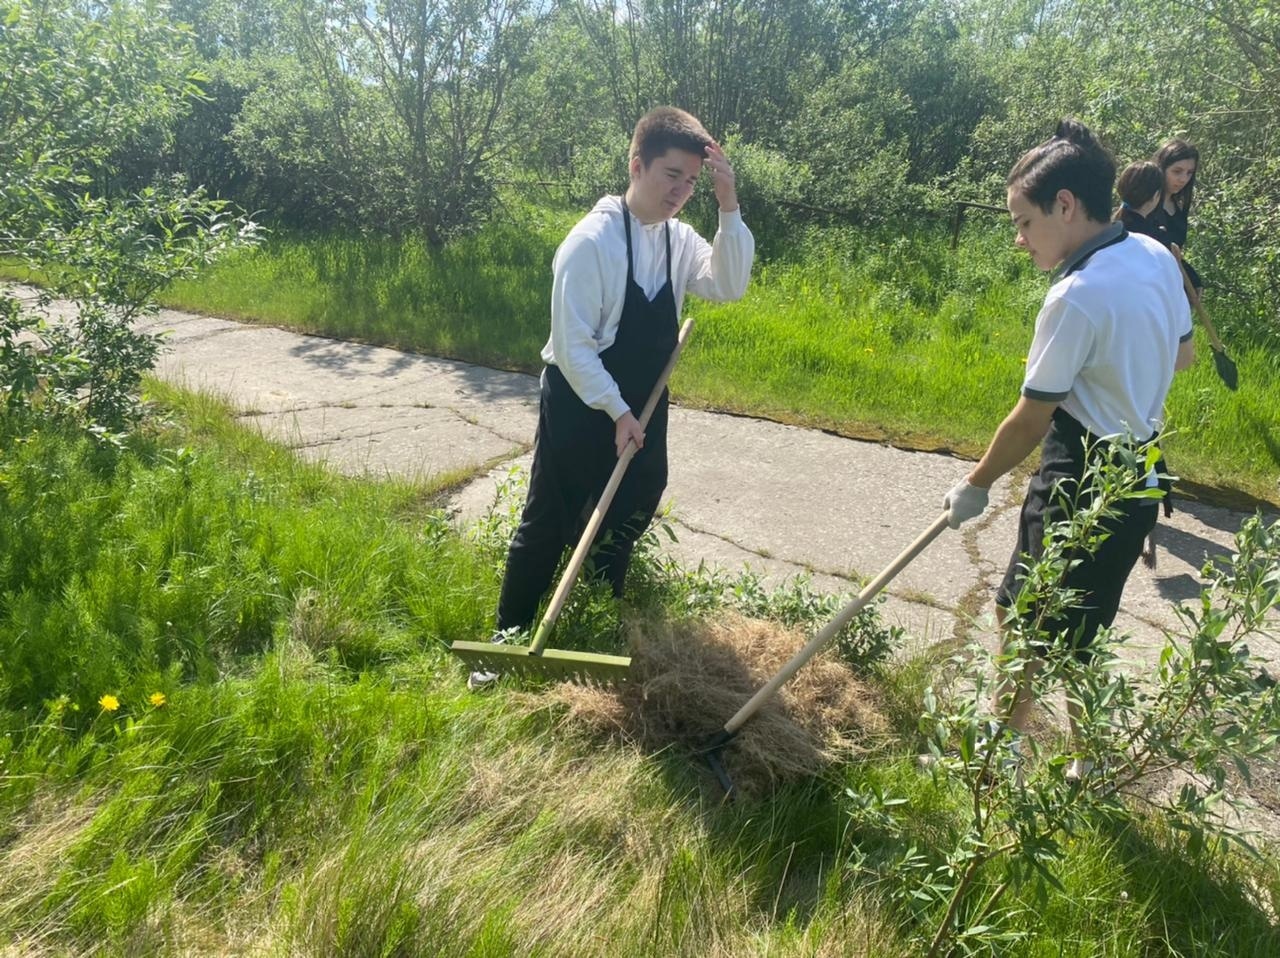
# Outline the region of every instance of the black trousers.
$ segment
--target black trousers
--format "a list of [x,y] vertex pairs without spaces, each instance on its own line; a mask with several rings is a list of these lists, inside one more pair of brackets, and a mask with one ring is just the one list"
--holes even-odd
[[[544,371],[534,457],[527,497],[519,525],[510,545],[498,609],[497,628],[529,630],[567,547],[577,543],[617,462],[613,423],[607,414],[584,406],[553,366]],[[614,595],[620,597],[636,542],[648,526],[656,512],[667,481],[667,398],[665,393],[646,429],[645,445],[631,461],[595,539],[586,574],[610,584]]]
[[[1125,500],[1116,505],[1116,515],[1101,523],[1108,535],[1093,554],[1084,551],[1067,556],[1072,562],[1060,585],[1080,592],[1077,601],[1058,618],[1043,623],[1046,632],[1059,638],[1057,648],[1071,651],[1080,661],[1090,661],[1089,647],[1099,630],[1114,624],[1127,578],[1138,560],[1144,543],[1157,521],[1157,508],[1152,500]],[[1071,502],[1087,468],[1084,451],[1087,441],[1097,454],[1105,455],[1106,443],[1099,443],[1078,421],[1059,408],[1041,448],[1041,467],[1031,481],[1021,510],[1017,541],[995,600],[1005,610],[1013,607],[1022,588],[1027,566],[1043,556],[1045,531],[1052,523],[1070,519],[1073,509]],[[1094,498],[1087,489],[1081,494],[1081,508]],[[1049,656],[1055,649],[1037,647],[1039,655]],[[1056,495],[1055,484],[1064,482],[1064,494]]]

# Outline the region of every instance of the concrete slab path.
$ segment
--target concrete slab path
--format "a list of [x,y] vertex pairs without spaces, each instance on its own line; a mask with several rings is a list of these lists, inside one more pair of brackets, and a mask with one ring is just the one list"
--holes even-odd
[[[170,345],[156,371],[166,380],[225,398],[266,435],[344,473],[417,477],[475,475],[453,496],[452,507],[463,524],[483,513],[512,464],[528,467],[537,416],[537,378],[458,362],[165,310],[148,321],[149,328],[168,331]],[[772,583],[803,572],[821,589],[849,592],[880,570],[939,515],[943,495],[969,468],[955,457],[896,449],[763,420],[677,408],[672,413],[668,499],[678,542],[667,547],[684,563],[706,562],[734,571],[750,566]],[[889,586],[885,616],[921,641],[991,633],[992,595],[1010,555],[1024,483],[1004,479],[993,491],[993,506],[981,521],[942,535]],[[1132,633],[1138,647],[1157,647],[1165,630],[1177,626],[1174,604],[1197,597],[1205,558],[1229,552],[1245,513],[1183,500],[1172,518],[1159,524],[1159,562],[1155,571],[1139,566],[1130,579],[1118,624]],[[1255,650],[1280,662],[1280,644],[1273,637]]]

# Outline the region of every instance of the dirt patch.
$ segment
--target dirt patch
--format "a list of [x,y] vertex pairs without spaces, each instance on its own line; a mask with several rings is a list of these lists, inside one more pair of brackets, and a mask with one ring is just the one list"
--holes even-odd
[[[632,682],[613,688],[561,684],[538,697],[544,705],[548,698],[566,708],[566,721],[598,734],[655,751],[671,746],[694,750],[701,748],[749,698],[803,646],[809,637],[768,622],[728,615],[716,621],[634,622],[629,630]],[[828,652],[810,662],[745,724],[723,755],[726,767],[743,796],[761,796],[784,782],[815,776],[835,762],[883,743],[889,728],[876,690]]]

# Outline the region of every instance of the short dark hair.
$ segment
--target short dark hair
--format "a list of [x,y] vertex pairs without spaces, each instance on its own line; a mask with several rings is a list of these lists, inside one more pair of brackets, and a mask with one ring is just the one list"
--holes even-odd
[[1164,173],[1158,165],[1149,161],[1135,161],[1127,166],[1119,174],[1116,181],[1116,191],[1121,200],[1132,207],[1138,207],[1147,203],[1154,197],[1162,193],[1164,186]]
[[671,149],[679,149],[700,157],[704,156],[706,146],[715,142],[700,122],[691,114],[679,108],[664,106],[653,109],[645,114],[636,125],[630,147],[629,158],[640,157],[643,167],[647,168],[651,162]]
[[1112,189],[1115,177],[1115,164],[1110,154],[1099,142],[1091,131],[1079,121],[1068,118],[1060,121],[1054,136],[1026,152],[1013,167],[1007,179],[1007,186],[1020,192],[1045,213],[1049,212],[1059,191],[1065,189],[1074,194],[1083,205],[1089,218],[1101,222],[1110,221]]
[[1173,164],[1183,160],[1194,160],[1197,166],[1184,188],[1170,197],[1180,210],[1189,211],[1192,204],[1196,176],[1200,163],[1200,156],[1197,148],[1188,141],[1174,137],[1161,146],[1151,159],[1160,169],[1163,174]]

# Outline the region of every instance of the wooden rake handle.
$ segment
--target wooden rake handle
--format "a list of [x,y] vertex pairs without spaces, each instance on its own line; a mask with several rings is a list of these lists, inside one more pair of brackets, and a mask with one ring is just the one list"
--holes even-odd
[[883,570],[816,635],[762,687],[754,695],[724,726],[724,736],[732,736],[784,684],[839,633],[898,573],[927,547],[948,525],[949,512],[945,511]]
[[1200,297],[1191,282],[1190,277],[1185,265],[1179,256],[1178,261],[1185,292],[1197,317],[1204,327],[1209,337],[1213,349],[1218,352],[1224,351],[1224,346],[1214,326],[1203,307]]
[[[586,559],[592,544],[629,464],[638,450],[632,439],[618,460],[575,549],[539,625],[529,650],[529,655],[539,655],[546,645],[550,635]],[[679,332],[675,346],[656,382],[638,420],[641,431],[646,428],[692,329],[692,318],[685,320]]]

